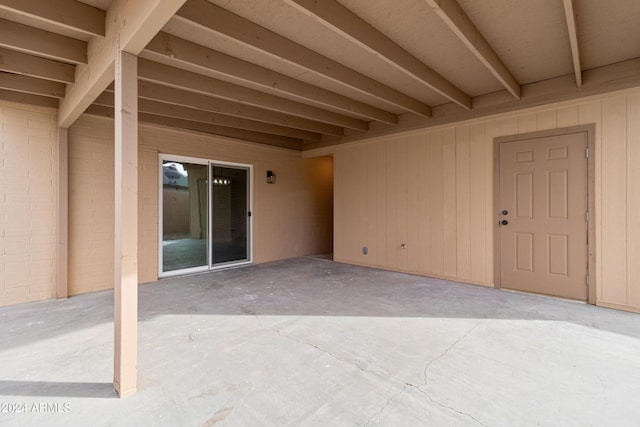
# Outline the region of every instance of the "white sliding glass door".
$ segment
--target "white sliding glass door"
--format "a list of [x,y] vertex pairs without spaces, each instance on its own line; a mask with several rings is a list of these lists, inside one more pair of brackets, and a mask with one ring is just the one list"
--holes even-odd
[[250,188],[251,166],[232,164],[173,156],[162,156],[160,160],[159,225],[159,273],[160,277],[198,272],[220,267],[251,262],[251,209]]

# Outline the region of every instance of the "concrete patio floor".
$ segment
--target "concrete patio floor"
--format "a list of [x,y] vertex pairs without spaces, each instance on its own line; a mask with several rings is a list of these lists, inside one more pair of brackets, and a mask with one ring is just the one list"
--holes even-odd
[[[0,309],[0,410],[0,425],[263,426],[458,426],[640,426],[640,315],[565,301],[352,266],[314,258],[295,259],[161,281],[140,287],[139,342],[139,389],[136,395],[118,400],[111,385],[113,367],[113,293],[109,291],[73,297],[64,301],[45,301]],[[5,412],[25,408],[27,413]]]

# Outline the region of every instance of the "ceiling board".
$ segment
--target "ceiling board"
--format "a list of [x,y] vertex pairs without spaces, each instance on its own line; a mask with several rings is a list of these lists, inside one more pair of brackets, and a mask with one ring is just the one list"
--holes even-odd
[[80,40],[87,42],[91,36],[83,32],[45,21],[32,17],[20,14],[12,11],[4,10],[0,10],[0,18],[5,19],[44,30],[53,33]]
[[556,0],[458,0],[461,6],[521,85],[573,73],[570,45],[562,1]]
[[[405,93],[411,93],[414,98],[429,104],[437,104],[449,101],[433,91],[371,52],[364,50],[352,41],[333,31],[314,19],[301,12],[297,9],[278,0],[266,0],[258,2],[232,2],[226,7],[229,11],[287,38],[322,55],[374,79],[388,86]],[[267,61],[275,61],[286,67],[291,66],[277,59],[251,49],[241,51],[234,47],[235,54],[248,55],[242,59],[251,60],[254,55],[267,56]],[[307,71],[296,66],[300,70],[298,74]],[[337,90],[343,90],[340,84]]]
[[581,0],[574,3],[577,15],[577,30],[583,69],[591,69],[633,58],[640,57],[640,0],[617,0],[613,1],[593,0]]
[[475,57],[431,9],[425,0],[371,0],[364,2],[357,0],[339,0],[342,4],[391,39],[397,44],[433,69],[463,91],[472,96],[500,90],[504,88]]
[[[214,35],[210,32],[198,27],[194,27],[183,21],[174,18],[162,29],[168,33],[187,40],[253,63],[291,77],[352,98],[397,114],[405,111],[369,95],[335,82],[327,78],[311,72],[301,67],[281,61],[265,53],[259,52],[240,43],[223,37]],[[425,99],[412,92],[407,92],[395,84],[393,87],[406,93],[411,93],[413,97],[429,104],[440,104],[447,101],[447,99],[431,91],[432,97]],[[403,78],[400,72],[394,71],[399,78]],[[415,83],[419,89],[424,89],[424,86]],[[410,79],[405,76],[405,81]]]

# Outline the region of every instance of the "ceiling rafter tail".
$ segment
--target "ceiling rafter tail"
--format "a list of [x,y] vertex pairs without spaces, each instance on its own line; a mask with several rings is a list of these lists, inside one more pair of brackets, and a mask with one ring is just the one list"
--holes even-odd
[[428,66],[350,10],[334,0],[284,0],[289,4],[306,14],[314,18],[324,25],[346,37],[362,47],[378,55],[392,65],[434,91],[463,107],[467,109],[471,109],[471,97],[465,93]]
[[93,36],[105,36],[105,12],[92,6],[73,0],[58,0],[54,1],[40,0],[0,0],[0,10],[4,10],[13,12],[43,21],[53,23],[63,27],[68,28]]
[[582,72],[579,47],[577,35],[577,28],[575,8],[573,0],[563,0],[564,9],[570,44],[571,51],[577,87],[582,87]]
[[9,72],[64,83],[74,83],[75,66],[71,65],[10,50],[11,49],[0,48],[0,71]]
[[341,136],[345,133],[342,127],[332,125],[273,111],[199,94],[149,82],[141,81],[139,85],[139,97],[171,104],[175,104],[226,115],[245,118],[318,133]]
[[144,113],[139,113],[139,121],[142,123],[158,125],[169,127],[195,131],[252,142],[283,148],[301,151],[303,144],[303,140],[299,139],[265,134],[258,132],[228,128],[220,126],[203,123],[194,122],[186,120],[171,118]]
[[197,25],[206,30],[237,41],[245,45],[300,67],[393,105],[422,116],[430,117],[432,109],[428,105],[354,70],[343,65],[254,23],[230,12],[205,0],[190,0],[177,12],[176,17],[193,25]]
[[397,124],[397,115],[313,85],[304,82],[257,65],[205,47],[166,33],[160,33],[145,47],[145,54],[161,60],[170,58],[171,62],[183,67],[196,68],[204,73],[213,72],[229,76],[253,84],[260,86],[267,90],[290,95],[304,101],[309,101],[327,106],[371,120],[393,125]]
[[75,64],[83,64],[87,62],[87,43],[85,42],[32,27],[4,19],[0,19],[0,47],[3,47],[25,53],[36,55],[63,62]]
[[517,99],[521,99],[521,86],[511,72],[477,28],[456,0],[425,0],[433,10],[449,28],[480,61],[505,88]]
[[216,79],[200,74],[188,71],[140,58],[138,62],[138,70],[140,79],[157,83],[205,95],[211,96],[297,116],[305,118],[361,131],[368,131],[368,123],[363,121],[280,97]]
[[0,89],[0,100],[22,104],[32,105],[57,109],[59,104],[59,100],[55,98],[10,90]]
[[65,84],[18,74],[14,74],[5,72],[0,72],[0,88],[37,95],[55,98],[63,98],[65,93]]

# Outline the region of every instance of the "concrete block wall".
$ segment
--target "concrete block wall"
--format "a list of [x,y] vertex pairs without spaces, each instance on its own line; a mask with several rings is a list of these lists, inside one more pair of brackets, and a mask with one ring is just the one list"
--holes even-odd
[[68,147],[69,158],[69,256],[68,291],[69,295],[113,288],[114,248],[114,157],[113,128],[92,125],[80,120],[69,129]]
[[55,110],[0,101],[0,306],[45,299],[54,297],[56,290],[57,201],[57,123]]

